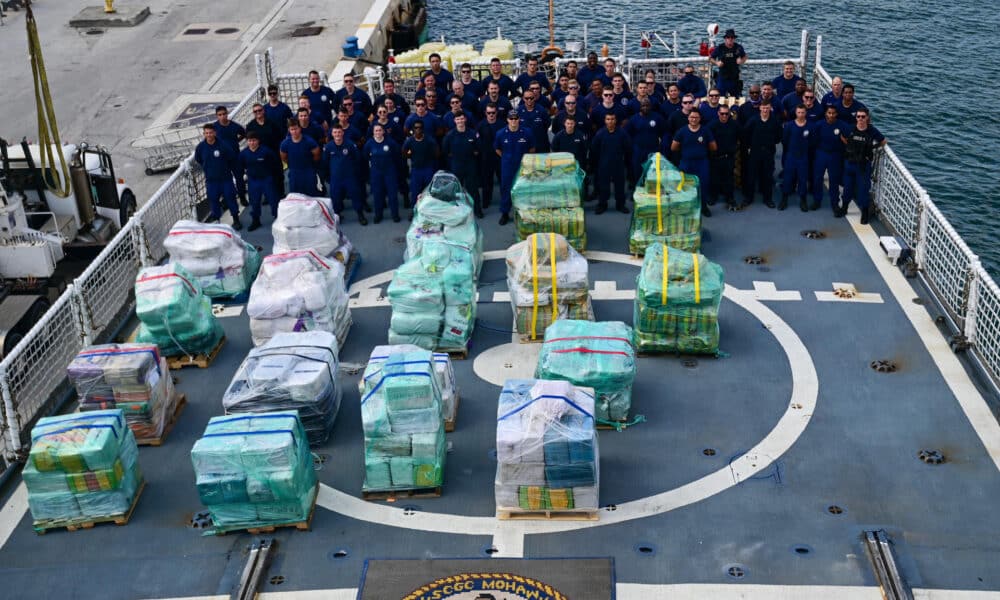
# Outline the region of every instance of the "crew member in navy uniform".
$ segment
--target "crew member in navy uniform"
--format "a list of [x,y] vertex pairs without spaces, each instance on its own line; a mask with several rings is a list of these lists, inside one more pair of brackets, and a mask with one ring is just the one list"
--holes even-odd
[[425,97],[414,101],[415,112],[408,116],[405,122],[404,131],[408,136],[413,129],[413,125],[418,121],[423,123],[425,135],[432,137],[436,136],[437,130],[440,126],[440,119],[435,115],[427,110],[427,105]]
[[830,205],[835,217],[843,217],[846,212],[841,210],[841,193],[840,188],[843,176],[844,152],[844,145],[840,137],[852,130],[847,124],[839,120],[836,106],[826,106],[825,120],[815,125],[813,134],[816,138],[816,152],[812,170],[813,190],[813,203],[811,208],[818,209],[822,202],[824,174],[828,177],[829,185]]
[[682,104],[680,90],[676,83],[670,83],[666,89],[666,99],[659,105],[659,109],[665,118],[669,119],[672,114],[682,109]]
[[460,98],[452,97],[449,101],[450,107],[450,111],[444,115],[442,122],[447,132],[449,132],[455,128],[455,116],[460,115],[466,116],[467,124],[471,124],[474,126],[477,121],[471,112],[462,108]]
[[199,143],[195,151],[195,160],[202,168],[205,174],[207,198],[210,206],[210,213],[209,222],[218,222],[222,213],[222,208],[218,199],[222,197],[233,218],[233,229],[240,230],[242,226],[239,217],[239,210],[236,202],[233,178],[233,172],[236,168],[237,156],[230,146],[218,140],[214,122],[203,126],[203,132],[204,140]]
[[666,90],[663,85],[656,81],[656,72],[650,68],[644,72],[644,79],[647,83],[648,87],[648,92],[654,100],[654,107],[666,100]]
[[314,70],[309,72],[309,86],[300,94],[309,98],[311,109],[318,121],[329,123],[333,122],[333,113],[337,106],[336,93],[330,88],[321,84],[321,79],[319,73]]
[[326,137],[322,127],[317,123],[310,119],[309,109],[305,108],[299,108],[297,112],[297,121],[301,130],[303,135],[312,139],[320,147],[325,143]]
[[551,116],[552,112],[552,100],[542,92],[542,87],[537,82],[533,82],[529,85],[529,89],[532,93],[535,99],[536,105],[540,107],[544,110]]
[[617,116],[609,111],[604,117],[604,126],[595,134],[591,147],[590,159],[593,166],[598,192],[598,204],[595,210],[595,214],[602,214],[607,211],[612,185],[614,186],[616,205],[616,210],[626,214],[630,212],[626,204],[626,170],[631,157],[631,140],[622,128],[617,128]]
[[448,104],[439,101],[440,99],[439,92],[435,89],[431,89],[425,93],[424,98],[427,103],[427,110],[442,119],[449,110]]
[[[688,116],[690,112],[695,111],[694,99],[689,93],[682,98],[681,103],[682,107],[680,111],[672,113],[667,122],[667,132],[669,140],[672,142],[674,134],[688,124]],[[665,152],[664,155],[669,156],[670,152]]]
[[473,199],[474,214],[478,218],[484,217],[479,195],[478,172],[479,168],[478,153],[479,155],[478,134],[467,127],[467,118],[464,114],[460,113],[455,116],[455,128],[445,136],[442,146],[442,154],[450,171],[456,176],[466,191]]
[[532,145],[536,152],[547,153],[550,147],[548,132],[551,123],[549,115],[542,107],[536,105],[536,100],[533,92],[529,88],[522,97],[522,102],[516,110],[523,125],[530,129],[535,138]]
[[517,77],[515,81],[515,92],[523,96],[532,82],[537,82],[548,91],[551,91],[551,84],[545,75],[538,70],[538,61],[537,57],[529,56],[526,61],[526,71]]
[[402,144],[406,137],[403,131],[403,123],[390,119],[387,108],[383,105],[376,108],[375,117],[371,122],[367,129],[366,136],[368,138],[372,137],[372,129],[376,123],[382,126],[386,135],[391,138],[399,144]]
[[454,80],[453,75],[446,69],[441,66],[442,62],[441,56],[435,52],[428,55],[428,61],[430,64],[430,70],[426,72],[434,75],[435,81],[435,87],[439,90],[439,95],[443,97],[448,94],[451,88],[451,84]]
[[[604,72],[597,77],[605,87],[609,86],[613,86],[613,79],[618,72],[616,68],[616,63],[614,59],[610,58],[605,58],[604,63]],[[628,83],[624,81],[624,76],[622,79],[625,92],[630,90]]]
[[474,101],[478,103],[479,98],[485,93],[485,88],[480,81],[476,80],[472,75],[472,68],[470,63],[466,62],[460,66],[460,76],[458,80],[463,84],[464,92],[472,97]]
[[[854,200],[861,212],[861,224],[868,224],[870,216],[870,190],[872,161],[875,149],[886,145],[886,139],[876,127],[870,123],[870,114],[867,108],[857,108],[856,123],[848,135],[842,135],[842,141],[845,145],[844,188],[842,212],[846,214],[850,201]],[[847,85],[845,85],[845,96],[847,91]]]
[[[234,156],[238,156],[241,142],[246,136],[246,131],[241,125],[228,119],[228,109],[220,104],[215,110],[217,119],[214,125],[217,135],[217,139],[231,148]],[[246,192],[246,187],[244,179],[244,174],[237,159],[232,164],[237,194],[243,207],[247,205]]]
[[259,103],[255,103],[252,108],[254,118],[246,125],[247,137],[251,133],[256,133],[260,144],[271,151],[275,158],[272,164],[273,171],[271,175],[272,186],[274,187],[274,194],[279,198],[284,197],[283,168],[279,159],[280,145],[286,134],[286,125],[280,125],[267,116],[266,108]]
[[855,88],[853,84],[845,83],[843,88],[841,101],[837,104],[838,112],[838,118],[847,123],[854,123],[856,120],[856,116],[860,110],[868,111],[868,108],[862,103],[855,99]]
[[635,186],[641,174],[642,166],[650,154],[658,151],[662,137],[666,131],[666,120],[658,113],[653,111],[652,103],[649,98],[645,98],[640,103],[639,112],[628,119],[623,128],[632,142],[629,178],[630,185]]
[[710,184],[710,175],[709,152],[715,152],[717,147],[714,137],[708,128],[701,125],[702,115],[697,111],[691,111],[688,116],[688,124],[677,131],[674,135],[671,145],[671,150],[680,155],[680,162],[679,167],[682,172],[693,174],[698,177],[701,203],[701,212],[703,216],[708,217],[712,214],[707,204],[708,200]]
[[571,119],[575,121],[577,126],[576,130],[585,133],[589,132],[590,117],[578,106],[579,102],[578,97],[574,95],[569,95],[563,101],[563,110],[556,115],[552,122],[552,130],[553,134],[558,134],[563,128],[564,120]]
[[373,128],[373,137],[366,142],[363,151],[364,157],[369,161],[371,190],[374,202],[374,223],[378,225],[382,221],[384,209],[387,203],[394,223],[400,221],[398,197],[398,171],[401,161],[401,152],[398,144],[390,138],[386,137],[384,130],[381,126],[377,125]]
[[482,187],[481,204],[483,209],[488,208],[492,201],[495,180],[500,176],[500,165],[499,158],[494,151],[494,142],[497,134],[504,126],[504,122],[499,119],[499,112],[496,105],[490,103],[485,106],[482,120],[477,124],[477,131],[479,135],[480,153],[480,182]]
[[625,107],[614,101],[614,91],[609,87],[605,87],[602,91],[601,97],[602,101],[594,106],[590,111],[591,123],[591,130],[595,132],[599,131],[605,128],[606,124],[605,116],[612,113],[616,118],[616,124],[625,122],[627,112]]
[[782,128],[779,118],[772,114],[773,108],[771,104],[760,103],[759,114],[753,116],[743,127],[743,140],[746,147],[748,160],[747,177],[744,183],[744,206],[752,203],[754,195],[759,188],[764,204],[770,208],[775,208],[772,198],[773,191],[775,150],[782,137]]
[[509,214],[512,208],[511,197],[511,189],[522,158],[525,154],[534,152],[534,134],[525,127],[521,126],[519,117],[516,113],[512,112],[507,115],[507,127],[498,132],[494,141],[494,152],[500,157],[501,177],[500,225],[506,225],[509,221]]
[[746,62],[748,57],[743,47],[735,41],[737,36],[733,29],[727,29],[724,35],[724,43],[713,50],[710,56],[714,65],[719,68],[716,86],[724,96],[732,96],[739,97],[742,93],[742,83],[740,79],[740,66]]
[[718,89],[713,87],[708,91],[707,100],[702,102],[697,109],[702,117],[701,123],[706,126],[717,119],[717,114],[721,105],[720,100],[721,93]]
[[405,140],[402,149],[403,157],[410,160],[409,205],[415,208],[418,194],[431,182],[439,156],[439,150],[437,142],[431,137],[426,135],[425,127],[422,121],[413,122],[412,136]]
[[404,115],[410,115],[410,107],[403,96],[395,92],[395,82],[391,79],[386,79],[383,83],[383,94],[376,97],[372,107],[375,108],[385,105],[385,99],[392,99],[395,109],[400,111]]
[[568,87],[569,83],[569,78],[563,73],[558,76],[557,85],[553,87],[551,94],[551,101],[557,105],[558,105],[565,96],[569,95],[570,91]]
[[344,130],[338,124],[334,124],[330,129],[331,140],[323,149],[324,159],[328,166],[329,178],[329,191],[334,211],[343,218],[343,200],[348,197],[361,225],[366,226],[368,222],[363,209],[363,184],[358,178],[361,159],[360,152],[355,144],[346,139]]
[[277,125],[280,131],[280,135],[279,139],[284,139],[287,134],[287,121],[296,117],[289,106],[280,100],[278,85],[272,84],[267,87],[268,102],[263,106],[266,118]]
[[584,130],[578,127],[577,122],[572,119],[568,119],[561,130],[555,135],[552,141],[552,152],[568,152],[573,154],[581,168],[586,170],[590,166],[588,160],[589,140]]
[[[565,99],[569,96],[581,97],[581,85],[575,80],[570,79],[567,85],[567,89],[568,93],[558,98],[558,100],[555,104],[557,108],[557,113],[560,111],[565,110]],[[552,98],[556,98],[554,94]]]
[[[515,85],[513,79],[502,72],[502,64],[499,58],[493,57],[490,62],[490,73],[481,81],[481,85],[489,92],[489,83],[495,83],[498,85],[499,93],[503,98],[509,98],[514,90]],[[491,98],[491,101],[496,101]]]
[[240,163],[247,176],[248,192],[252,221],[247,231],[254,231],[260,227],[261,207],[262,199],[266,199],[271,207],[272,217],[276,219],[279,199],[276,194],[271,175],[274,171],[274,163],[278,162],[278,157],[267,147],[261,144],[260,138],[256,132],[250,132],[247,136],[247,148],[243,149],[239,156]]
[[603,69],[598,64],[598,56],[596,52],[591,52],[587,54],[586,64],[578,70],[577,78],[582,90],[591,90],[591,83],[603,73]]
[[831,82],[831,91],[826,93],[820,102],[825,109],[831,106],[837,107],[842,99],[843,85],[842,77],[834,76]]
[[741,125],[745,125],[751,118],[759,113],[759,107],[761,103],[761,85],[754,83],[749,87],[747,100],[736,109],[736,116]]
[[719,109],[716,120],[709,124],[708,128],[716,140],[717,150],[710,160],[710,188],[709,205],[714,204],[717,198],[721,195],[730,209],[735,208],[734,189],[734,172],[740,134],[740,127],[732,115],[732,108],[722,105]]
[[795,116],[794,120],[786,122],[783,127],[783,145],[785,149],[784,169],[782,181],[782,198],[778,209],[783,210],[787,207],[788,197],[795,189],[799,195],[801,211],[806,212],[809,208],[807,204],[807,188],[809,177],[809,161],[810,147],[815,143],[812,135],[812,126],[806,118],[806,108],[800,104],[795,110]]
[[707,92],[705,84],[701,77],[697,76],[693,65],[688,65],[684,67],[682,78],[678,79],[676,84],[681,95],[690,95],[696,98],[702,98],[706,96]]
[[782,110],[782,117],[784,121],[790,121],[795,119],[795,111],[798,106],[804,103],[804,95],[807,88],[807,85],[804,79],[797,79],[793,92],[780,96],[781,100],[780,103]]
[[796,91],[796,85],[798,81],[805,81],[795,73],[795,63],[791,61],[786,61],[783,65],[783,71],[781,75],[775,77],[771,82],[774,89],[776,97],[783,99],[786,95]]
[[652,112],[659,113],[659,100],[654,96],[649,93],[652,88],[652,83],[641,81],[636,84],[636,92],[633,98],[628,101],[628,115],[632,116],[640,112],[641,104],[643,100],[649,100]]
[[467,90],[461,81],[456,80],[452,84],[452,92],[445,98],[450,109],[453,107],[451,99],[458,99],[460,103],[461,108],[478,119],[479,114],[478,111],[479,99]]
[[494,81],[487,82],[487,94],[481,100],[479,104],[479,113],[484,115],[487,105],[491,103],[495,105],[498,111],[498,119],[501,123],[505,123],[507,115],[513,110],[510,100],[503,94],[500,84]]
[[312,138],[304,135],[297,119],[288,123],[289,136],[280,144],[280,152],[281,160],[287,165],[288,187],[290,193],[297,193],[314,196],[318,193],[316,164],[320,159],[322,151]]
[[624,112],[619,114],[620,119],[626,118],[629,114],[628,110],[629,102],[633,99],[633,95],[629,90],[623,74],[616,72],[612,77],[611,82],[611,86],[615,102],[623,108]]

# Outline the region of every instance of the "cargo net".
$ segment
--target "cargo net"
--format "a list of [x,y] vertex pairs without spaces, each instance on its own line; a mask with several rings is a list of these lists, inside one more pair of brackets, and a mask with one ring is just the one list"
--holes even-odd
[[606,322],[595,322],[579,320],[558,320],[545,330],[545,340],[539,357],[535,376],[541,379],[568,381],[576,385],[593,388],[596,393],[595,416],[599,424],[616,425],[626,422],[630,414],[632,389],[636,371],[635,335],[632,327],[620,321]]
[[555,233],[530,234],[527,240],[514,244],[506,252],[507,282],[517,333],[531,340],[540,340],[544,335],[548,326],[559,319],[594,321],[594,315],[589,293],[588,261],[570,245],[563,236]]
[[581,194],[584,174],[572,153],[549,153],[545,154],[526,154],[523,158],[511,191],[511,197],[514,208],[517,239],[522,242],[532,234],[553,232],[561,235],[579,252],[586,251],[586,231],[581,199]]
[[655,244],[662,244],[688,252],[696,252],[700,249],[701,233],[701,211],[698,176],[682,173],[668,160],[659,153],[654,153],[643,165],[640,179],[633,195],[634,207],[629,232],[629,251],[635,255],[644,255],[648,247]]
[[365,444],[365,473],[363,490],[371,492],[412,489],[435,488],[442,485],[445,456],[445,438],[443,404],[435,368],[435,358],[431,352],[419,348],[392,346],[381,348],[387,354],[373,354],[362,383],[361,410]]
[[637,347],[640,352],[670,352],[692,354],[717,354],[719,347],[718,312],[724,289],[722,268],[699,254],[686,252],[656,243],[648,248],[639,274],[634,313]]
[[212,303],[204,293],[198,280],[180,264],[172,263],[162,266],[144,268],[138,275],[135,283],[136,315],[141,322],[134,341],[141,343],[157,345],[165,356],[193,356],[210,353],[220,342],[223,336],[222,328],[212,311]]
[[495,481],[495,500],[498,511],[516,512],[531,511],[593,511],[598,509],[599,457],[594,420],[594,401],[593,390],[577,387],[565,381],[530,380],[507,380],[499,397],[496,429],[497,469]]

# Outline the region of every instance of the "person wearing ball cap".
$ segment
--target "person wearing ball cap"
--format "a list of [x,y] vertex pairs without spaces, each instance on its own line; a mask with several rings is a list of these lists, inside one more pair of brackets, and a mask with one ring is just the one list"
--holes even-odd
[[740,66],[746,62],[748,57],[742,45],[736,43],[737,36],[734,29],[730,28],[725,31],[723,44],[715,48],[710,54],[710,58],[714,65],[719,68],[716,85],[723,96],[741,96],[740,71]]

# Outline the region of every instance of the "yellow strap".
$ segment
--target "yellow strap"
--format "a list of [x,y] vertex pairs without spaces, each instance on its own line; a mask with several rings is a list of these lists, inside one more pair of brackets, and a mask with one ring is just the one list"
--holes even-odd
[[558,299],[556,267],[555,234],[550,232],[549,235],[549,245],[551,272],[552,290],[552,296],[551,300],[552,310],[552,321],[556,321],[558,314],[558,309],[557,307]]
[[657,222],[658,226],[657,233],[662,233],[663,229],[661,202],[661,172],[660,161],[661,155],[657,152],[655,155],[656,177],[656,193],[657,215]]
[[676,189],[678,192],[682,191],[683,187],[685,183],[685,176],[683,172],[681,172],[681,178]]
[[533,294],[533,309],[531,323],[530,334],[532,340],[536,339],[536,330],[538,310],[538,276],[537,253],[537,235],[531,235],[532,257]]
[[666,305],[667,295],[668,267],[669,247],[663,244],[663,259],[661,283],[661,305]]
[[693,254],[694,280],[695,303],[700,305],[700,280],[699,265],[698,254]]

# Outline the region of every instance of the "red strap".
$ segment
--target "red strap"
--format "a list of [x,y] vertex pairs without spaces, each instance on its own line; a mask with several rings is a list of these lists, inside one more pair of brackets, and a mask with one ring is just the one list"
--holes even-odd
[[283,202],[296,202],[309,203],[309,202],[317,204],[320,208],[328,222],[336,228],[336,224],[323,204],[323,203],[313,198],[299,198],[293,197],[291,198],[286,198]]
[[577,353],[598,354],[630,356],[629,353],[622,351],[598,350],[581,347],[553,350],[552,353]]
[[604,340],[621,341],[631,345],[631,341],[626,338],[605,336],[573,336],[571,337],[565,337],[549,339],[545,340],[544,343],[556,342],[560,341],[581,340],[585,339]]
[[233,235],[223,230],[211,230],[208,229],[204,230],[195,230],[173,231],[169,232],[168,236],[180,235],[195,234],[209,234],[224,235],[230,238],[233,238]]
[[176,273],[166,273],[152,276],[145,276],[138,280],[137,283],[141,283],[165,278],[176,277],[182,280],[188,287],[193,295],[198,295],[191,283],[184,277]]
[[329,265],[325,262],[312,250],[300,250],[298,251],[292,251],[284,253],[270,255],[265,258],[265,262],[283,261],[289,259],[307,255],[312,256],[320,265],[329,270]]

